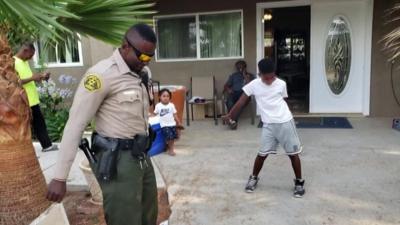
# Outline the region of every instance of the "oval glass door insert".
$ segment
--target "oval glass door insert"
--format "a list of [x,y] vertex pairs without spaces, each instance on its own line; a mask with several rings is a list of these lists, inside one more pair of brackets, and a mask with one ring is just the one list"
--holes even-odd
[[345,89],[349,76],[350,72],[351,60],[351,39],[350,30],[348,24],[345,19],[341,16],[335,17],[330,25],[328,36],[326,41],[325,56],[325,67],[326,75],[329,86],[331,90],[334,94],[339,95]]

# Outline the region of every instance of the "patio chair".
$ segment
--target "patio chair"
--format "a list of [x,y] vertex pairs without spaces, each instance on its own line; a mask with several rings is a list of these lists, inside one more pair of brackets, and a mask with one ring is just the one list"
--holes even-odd
[[[251,120],[250,121],[251,125],[254,125],[255,123],[256,112],[255,107],[256,109],[256,104],[255,100],[253,96],[250,96],[250,102],[248,104],[246,108],[249,107],[250,107],[250,116]],[[222,96],[222,114],[224,115],[228,113],[227,106],[226,107],[226,102],[228,98],[227,94],[224,93]],[[225,124],[225,121],[223,121],[223,124]]]
[[[192,121],[194,120],[193,107],[194,104],[201,105],[212,105],[213,109],[213,116],[215,125],[218,125],[217,112],[217,97],[216,93],[217,93],[215,86],[215,76],[208,76],[206,77],[191,77],[190,85],[190,89],[187,94],[186,103],[186,110],[187,126],[190,126],[189,111],[191,111]],[[197,97],[195,96],[201,97],[204,101],[194,101],[193,97]]]

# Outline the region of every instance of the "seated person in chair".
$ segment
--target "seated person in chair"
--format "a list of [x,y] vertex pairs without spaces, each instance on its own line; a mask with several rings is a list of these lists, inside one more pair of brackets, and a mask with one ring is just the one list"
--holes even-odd
[[[231,109],[239,99],[243,92],[242,90],[243,86],[251,81],[256,77],[252,74],[247,72],[246,68],[247,68],[246,62],[242,60],[240,60],[235,63],[235,66],[237,71],[229,76],[229,77],[224,87],[224,94],[227,96],[226,101],[226,105],[229,112]],[[231,129],[236,129],[237,127],[237,122],[241,112],[239,112],[237,116],[229,121],[229,125]]]

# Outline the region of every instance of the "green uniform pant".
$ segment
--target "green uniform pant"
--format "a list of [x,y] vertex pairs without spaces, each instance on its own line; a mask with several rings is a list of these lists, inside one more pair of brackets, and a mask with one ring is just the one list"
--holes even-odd
[[149,157],[147,157],[141,161],[132,157],[130,151],[121,151],[119,160],[118,161],[118,174],[116,179],[108,182],[99,181],[103,195],[103,204],[105,217],[107,225],[156,225],[158,207],[157,194],[157,189],[155,176],[152,164]]

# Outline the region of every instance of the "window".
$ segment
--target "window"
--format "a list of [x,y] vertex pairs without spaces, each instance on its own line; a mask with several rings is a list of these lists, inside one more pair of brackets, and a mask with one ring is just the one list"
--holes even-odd
[[243,58],[243,50],[242,11],[231,11],[229,12],[205,13],[177,16],[165,16],[155,17],[156,31],[158,39],[157,54],[157,61],[163,61],[196,60],[207,59]]
[[169,18],[160,20],[157,22],[158,32],[158,38],[159,42],[158,47],[158,57],[161,59],[196,58],[197,51],[196,46],[196,18],[192,16],[193,17]]
[[83,65],[82,57],[82,53],[81,42],[77,41],[69,45],[61,45],[57,44],[56,46],[49,46],[46,48],[44,48],[44,44],[39,41],[36,44],[36,53],[34,59],[37,66],[41,60],[45,63],[47,67],[60,67],[79,66]]
[[339,95],[343,91],[346,86],[349,76],[350,72],[351,60],[351,39],[349,26],[345,19],[341,16],[336,16],[333,20],[330,26],[326,43],[325,54],[325,67],[327,79],[329,86],[331,90],[334,94]]

